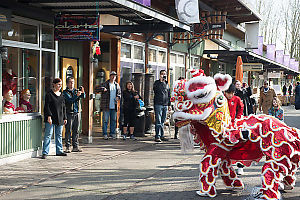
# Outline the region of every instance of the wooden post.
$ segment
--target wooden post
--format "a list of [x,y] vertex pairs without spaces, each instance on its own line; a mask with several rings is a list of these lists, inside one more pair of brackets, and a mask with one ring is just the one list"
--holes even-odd
[[93,56],[92,51],[93,42],[86,41],[88,42],[83,42],[83,86],[85,89],[86,97],[83,101],[82,112],[82,130],[84,135],[87,136],[88,142],[88,143],[92,143],[92,138],[93,118],[93,98],[90,97],[93,93],[93,65],[92,60]]
[[[112,39],[111,40],[111,71],[115,71],[117,74],[117,76],[116,81],[120,84],[121,71],[120,66],[121,48],[121,40],[119,39],[114,38]],[[119,125],[120,107],[120,100],[117,105],[117,123],[116,128],[117,128],[121,127]]]

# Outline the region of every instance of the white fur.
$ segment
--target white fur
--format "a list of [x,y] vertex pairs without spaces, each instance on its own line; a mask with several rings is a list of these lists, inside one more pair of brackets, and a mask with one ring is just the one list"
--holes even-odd
[[214,80],[219,79],[225,80],[226,79],[228,80],[225,84],[224,86],[219,86],[218,84],[218,88],[222,91],[226,91],[228,89],[232,82],[232,77],[230,75],[226,74],[225,75],[223,74],[218,73],[214,76]]
[[[187,95],[187,96],[194,104],[207,103],[211,101],[211,99],[213,99],[216,93],[217,89],[214,79],[211,77],[206,77],[202,76],[200,77],[195,77],[191,79],[186,83],[185,88]],[[188,90],[189,86],[193,83],[202,83],[207,84],[203,89],[199,89],[195,91],[191,92]],[[195,96],[196,96],[207,93],[208,95],[200,99],[195,98]]]
[[186,153],[193,151],[194,147],[194,141],[193,136],[190,132],[190,124],[187,125],[180,128],[179,129],[179,134],[181,149],[181,151],[183,154]]
[[208,107],[210,108],[205,109],[203,113],[201,114],[192,114],[181,112],[176,112],[173,114],[173,118],[176,119],[182,120],[182,119],[199,120],[203,120],[207,119],[207,116],[208,118],[213,110],[211,109],[213,108]]

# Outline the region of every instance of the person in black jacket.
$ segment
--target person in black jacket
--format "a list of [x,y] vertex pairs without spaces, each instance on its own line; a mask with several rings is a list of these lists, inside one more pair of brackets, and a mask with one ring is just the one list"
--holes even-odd
[[160,72],[160,76],[159,80],[156,80],[153,85],[154,97],[154,102],[155,122],[155,133],[156,131],[155,137],[155,141],[158,142],[165,141],[169,140],[164,136],[164,130],[163,130],[166,117],[168,109],[171,110],[170,94],[170,90],[169,86],[167,82],[167,75],[166,70],[161,70]]
[[251,88],[246,84],[248,83],[244,83],[242,87],[242,85],[241,82],[237,80],[236,82],[235,80],[235,84],[236,90],[235,95],[241,98],[242,102],[243,100],[244,108],[243,115],[246,116],[247,116],[254,113],[253,108],[253,104],[250,98],[250,97],[252,94]]
[[124,116],[123,133],[123,139],[126,140],[127,130],[129,126],[129,133],[130,139],[134,139],[135,140],[133,133],[134,133],[134,128],[136,120],[137,114],[138,101],[137,101],[140,97],[138,94],[138,92],[134,90],[134,86],[132,82],[130,81],[129,80],[126,84],[126,88],[123,92],[122,99],[123,97],[123,108],[122,108]]
[[62,131],[63,127],[67,122],[65,99],[60,91],[62,86],[62,80],[59,78],[55,78],[53,81],[53,88],[46,94],[45,99],[44,111],[45,133],[43,146],[42,159],[46,158],[49,152],[49,148],[52,135],[54,128],[55,132],[56,154],[58,156],[66,156],[67,154],[63,152],[62,141]]
[[67,117],[66,132],[65,137],[66,153],[70,153],[71,137],[72,135],[72,152],[81,152],[83,151],[79,148],[78,133],[78,129],[80,121],[80,117],[79,102],[80,98],[85,98],[85,94],[84,89],[81,85],[80,89],[75,89],[74,85],[75,83],[74,78],[72,77],[68,77],[66,83],[67,81],[67,88],[63,91],[63,95],[65,99]]

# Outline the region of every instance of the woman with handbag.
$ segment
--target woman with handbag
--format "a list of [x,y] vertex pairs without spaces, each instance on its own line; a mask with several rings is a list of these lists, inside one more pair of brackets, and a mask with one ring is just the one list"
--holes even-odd
[[133,134],[134,132],[134,127],[136,122],[137,112],[137,108],[140,106],[138,100],[140,97],[137,91],[134,90],[134,86],[132,82],[131,81],[127,81],[129,82],[126,82],[126,87],[124,91],[122,96],[123,98],[123,105],[122,110],[124,115],[123,134],[123,139],[126,140],[126,139],[128,128],[129,126],[129,135],[130,139],[136,140]]

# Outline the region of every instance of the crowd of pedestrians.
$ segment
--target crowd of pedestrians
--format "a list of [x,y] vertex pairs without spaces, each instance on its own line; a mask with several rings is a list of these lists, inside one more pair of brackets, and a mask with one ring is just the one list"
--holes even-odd
[[[45,96],[44,112],[45,132],[43,147],[42,158],[45,159],[49,152],[49,148],[53,130],[55,134],[56,152],[56,156],[65,156],[69,153],[74,152],[83,152],[79,147],[78,136],[78,129],[80,121],[80,100],[86,97],[85,92],[83,87],[75,88],[75,81],[72,76],[66,79],[67,86],[65,90],[61,93],[62,84],[62,80],[58,78],[53,80],[53,87]],[[117,121],[118,102],[121,102],[121,110],[124,118],[122,125],[122,137],[125,141],[129,137],[130,139],[137,140],[134,136],[135,127],[137,124],[138,112],[143,108],[143,101],[138,91],[134,89],[134,84],[130,81],[126,82],[125,87],[122,92],[120,86],[116,81],[117,73],[111,70],[109,79],[102,84],[99,90],[101,97],[100,108],[103,113],[102,118],[102,130],[104,139],[108,140],[109,138],[116,139],[117,135],[116,131]],[[164,134],[164,126],[168,111],[171,111],[170,90],[167,80],[167,71],[161,69],[159,79],[155,81],[153,85],[154,99],[155,127],[155,136],[154,140],[157,142],[168,141],[168,138]],[[233,123],[242,116],[247,116],[251,114],[256,114],[256,102],[252,95],[252,89],[246,84],[239,81],[235,81],[224,94],[228,101],[231,119]],[[281,103],[274,90],[269,86],[268,81],[264,81],[263,85],[260,89],[259,104],[258,108],[265,114],[269,114],[283,121],[284,119],[284,112],[281,106]],[[295,90],[295,108],[300,110],[300,86],[298,81]],[[282,89],[283,95],[292,94],[292,87],[284,85]],[[63,151],[62,136],[62,131],[64,124],[66,128],[65,139],[65,151]],[[243,173],[243,165],[238,164],[239,169],[241,169],[239,174]],[[178,129],[176,126],[174,138],[177,139]],[[108,123],[110,126],[108,135]]]

